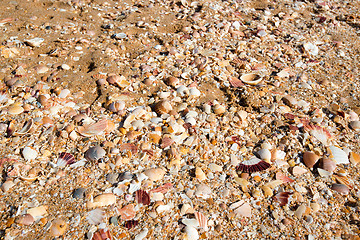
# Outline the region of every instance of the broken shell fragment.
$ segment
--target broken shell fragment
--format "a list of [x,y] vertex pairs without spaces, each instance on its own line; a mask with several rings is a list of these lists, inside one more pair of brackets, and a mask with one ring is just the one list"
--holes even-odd
[[26,214],[16,217],[15,222],[18,224],[24,225],[28,226],[33,224],[35,220],[33,216],[29,214]]
[[325,158],[320,160],[319,165],[320,168],[325,170],[331,173],[332,172],[336,169],[337,165],[336,167],[336,162],[331,159],[327,158]]
[[164,176],[166,172],[163,169],[159,168],[150,168],[152,169],[148,169],[144,171],[144,174],[148,177],[149,177],[150,180],[155,181],[161,180]]
[[131,220],[135,217],[136,213],[135,209],[133,204],[130,204],[123,207],[124,208],[119,209],[119,214],[121,215],[121,219],[125,221]]
[[38,154],[37,150],[34,149],[30,147],[25,147],[22,152],[22,154],[26,161],[27,159],[27,161],[35,159],[38,155]]
[[262,81],[262,77],[260,75],[253,73],[247,73],[249,74],[245,74],[240,77],[240,80],[245,83],[251,85],[257,85],[261,83]]
[[274,196],[274,200],[275,200],[280,203],[278,204],[281,206],[285,206],[288,202],[288,201],[290,194],[289,192],[280,192]]
[[167,113],[173,109],[169,101],[164,100],[162,101],[161,101],[155,104],[154,109],[157,114],[161,115]]
[[104,211],[101,209],[97,208],[93,210],[89,211],[86,218],[89,223],[91,224],[96,225],[100,224],[103,220],[105,216],[105,211]]
[[350,124],[349,124],[352,129],[357,131],[360,130],[360,121],[351,121]]
[[107,119],[103,119],[98,122],[84,126],[81,126],[77,128],[78,133],[85,137],[89,137],[97,135],[101,135],[107,128],[108,127],[108,123]]
[[146,191],[142,190],[137,190],[136,192],[136,196],[135,198],[137,202],[145,205],[149,205],[150,203],[150,197],[148,193]]
[[112,236],[109,230],[101,229],[99,229],[99,230],[95,232],[91,240],[112,240]]
[[25,43],[32,47],[39,47],[44,40],[43,38],[34,38],[32,39],[24,40]]
[[89,148],[85,153],[85,158],[90,161],[96,161],[102,158],[106,155],[106,151],[104,149],[97,145],[97,146]]

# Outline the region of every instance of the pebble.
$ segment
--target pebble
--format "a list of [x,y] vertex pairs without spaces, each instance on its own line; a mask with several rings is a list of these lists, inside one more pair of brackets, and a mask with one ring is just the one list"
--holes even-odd
[[301,219],[306,210],[306,206],[304,205],[300,205],[294,213],[297,218]]

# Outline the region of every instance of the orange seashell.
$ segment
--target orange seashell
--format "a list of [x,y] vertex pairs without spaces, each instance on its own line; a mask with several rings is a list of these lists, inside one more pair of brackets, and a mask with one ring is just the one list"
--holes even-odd
[[124,207],[120,209],[119,208],[119,213],[121,216],[121,220],[125,220],[126,221],[131,220],[136,216],[136,212],[133,204],[129,204]]
[[350,156],[349,159],[352,164],[356,165],[360,163],[360,155],[354,152],[350,152]]
[[276,175],[276,180],[280,180],[284,182],[282,183],[290,183],[296,181],[288,177],[282,173],[281,172],[277,172]]
[[199,225],[199,227],[204,229],[206,232],[208,228],[207,225],[207,218],[200,212],[195,212],[194,214],[197,221],[198,221]]
[[85,137],[89,137],[97,135],[100,135],[107,129],[108,125],[108,121],[106,118],[95,123],[84,126],[81,126],[77,128],[78,133]]
[[51,226],[50,229],[50,235],[54,237],[60,236],[64,234],[67,226],[67,224],[64,220],[60,219],[57,219],[53,221]]
[[229,81],[231,85],[231,86],[235,87],[239,87],[244,86],[244,83],[239,79],[235,77],[229,77]]
[[161,101],[155,104],[154,109],[156,113],[160,115],[165,114],[172,110],[173,109],[170,103],[171,102],[169,102],[165,100],[164,100],[162,101]]
[[149,141],[155,144],[158,144],[161,138],[161,136],[157,134],[153,133],[151,134],[149,134],[148,139],[149,137]]
[[305,152],[304,151],[303,157],[303,161],[305,165],[309,168],[312,168],[316,163],[319,159],[319,156],[312,152],[307,152],[309,151]]
[[159,192],[164,194],[165,193],[174,187],[173,186],[171,183],[167,183],[157,188],[151,190],[150,192]]
[[99,229],[101,230],[96,231],[93,236],[92,239],[93,240],[112,240],[112,236],[109,230]]

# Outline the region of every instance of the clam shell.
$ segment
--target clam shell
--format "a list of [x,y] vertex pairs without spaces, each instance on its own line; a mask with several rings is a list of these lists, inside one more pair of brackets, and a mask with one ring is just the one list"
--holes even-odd
[[305,174],[307,171],[308,173],[308,170],[304,168],[299,166],[295,166],[292,171],[292,174],[295,176],[299,176]]
[[97,208],[89,212],[88,213],[86,219],[90,224],[96,225],[100,224],[103,220],[105,216],[105,211],[101,209]]
[[234,214],[235,213],[243,217],[251,217],[252,213],[252,211],[251,207],[249,203],[245,202],[245,203],[241,205],[241,206],[234,210]]
[[8,113],[12,115],[17,115],[23,112],[24,112],[24,108],[23,107],[18,105],[19,104],[13,104],[9,106],[8,109]]
[[337,164],[349,164],[348,154],[346,152],[339,148],[334,146],[330,146],[329,148],[331,152],[333,158]]
[[101,207],[115,204],[116,202],[116,195],[115,195],[111,193],[103,193],[105,194],[101,194],[95,197],[92,202],[88,202],[87,205],[88,208]]
[[104,149],[97,145],[97,146],[89,148],[85,153],[85,158],[90,161],[96,161],[100,159],[106,155],[106,151]]
[[108,108],[111,112],[115,112],[116,113],[121,111],[125,109],[125,102],[123,101],[118,100],[120,101],[115,101],[111,102],[108,106]]
[[271,157],[271,153],[269,149],[262,149],[258,151],[257,154],[259,157],[259,158],[268,162],[270,161]]
[[35,159],[38,155],[38,154],[37,150],[34,149],[30,147],[25,147],[22,152],[22,154],[26,161],[27,159],[27,161]]
[[309,168],[312,168],[316,163],[319,159],[319,156],[312,152],[307,152],[309,151],[305,152],[304,151],[303,157],[303,161],[305,165]]
[[180,81],[178,78],[171,76],[170,77],[166,79],[165,83],[170,86],[175,88],[176,87],[179,85]]
[[148,177],[149,177],[150,180],[155,181],[161,180],[164,176],[166,172],[163,169],[159,168],[150,168],[152,169],[148,169],[144,171],[144,174]]
[[31,129],[33,125],[33,120],[31,119],[25,122],[23,127],[21,127],[23,128],[14,134],[16,135],[22,135],[28,133]]
[[240,80],[245,83],[251,85],[256,85],[261,83],[263,79],[262,78],[260,75],[253,73],[247,73],[249,74],[245,74],[240,77]]
[[73,155],[69,153],[63,152],[62,152],[59,157],[56,164],[59,167],[63,167],[67,165],[69,165],[75,162],[75,159]]
[[336,162],[331,159],[327,158],[323,158],[325,159],[321,159],[320,162],[319,166],[320,168],[325,170],[329,172],[333,172],[336,168]]
[[67,227],[67,223],[63,220],[61,219],[57,219],[53,221],[49,230],[51,236],[56,237],[63,235],[65,232]]
[[186,239],[189,240],[198,240],[199,238],[199,234],[197,230],[196,229],[196,228],[190,226],[186,226],[185,229]]
[[35,220],[33,216],[29,214],[26,214],[16,217],[15,222],[18,224],[24,225],[28,226],[33,224]]
[[35,218],[36,220],[39,217],[47,215],[47,211],[48,207],[43,205],[42,206],[31,208],[27,210],[27,214],[29,214]]
[[103,119],[98,122],[84,126],[81,126],[77,128],[78,133],[85,137],[89,137],[97,135],[100,135],[107,129],[108,121],[107,119]]
[[349,189],[346,185],[342,184],[333,184],[331,187],[331,189],[344,195],[345,195],[349,194],[350,190]]

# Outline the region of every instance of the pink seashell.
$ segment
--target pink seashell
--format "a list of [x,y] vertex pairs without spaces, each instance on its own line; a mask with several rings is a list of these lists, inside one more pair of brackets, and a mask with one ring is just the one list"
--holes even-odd
[[78,133],[85,137],[89,137],[97,135],[100,135],[107,129],[108,123],[107,119],[104,119],[97,122],[86,126],[79,126],[77,131],[80,132]]
[[99,229],[101,230],[96,231],[93,236],[91,240],[112,240],[112,236],[109,230]]
[[195,212],[194,214],[197,221],[198,221],[199,225],[199,227],[204,229],[206,232],[208,228],[207,225],[207,218],[200,212]]
[[249,160],[241,162],[236,168],[237,172],[238,171],[249,173],[258,172],[268,169],[271,165],[268,163],[255,157],[254,157]]
[[157,188],[151,190],[150,192],[154,192],[155,193],[159,192],[164,194],[165,193],[171,189],[173,188],[173,187],[172,183],[167,183]]
[[121,219],[126,221],[131,220],[135,217],[136,213],[135,209],[133,204],[130,204],[120,209],[119,210],[119,214],[121,215]]
[[59,157],[56,164],[57,164],[58,167],[63,167],[67,165],[73,164],[75,161],[75,159],[73,155],[69,153],[63,152],[62,152]]
[[122,144],[119,149],[120,151],[124,151],[127,150],[132,152],[132,154],[136,154],[138,150],[137,146],[135,144],[129,143],[124,143],[126,144]]
[[274,196],[274,200],[278,201],[280,206],[284,206],[288,203],[288,199],[290,195],[290,193],[288,192],[280,192]]
[[241,216],[246,217],[251,217],[251,207],[249,203],[245,202],[245,203],[241,205],[241,206],[234,210],[235,213]]
[[146,191],[142,190],[137,190],[136,192],[136,196],[135,198],[138,203],[141,203],[145,205],[149,205],[150,203],[150,197],[148,193]]
[[314,137],[319,141],[326,146],[328,146],[330,141],[332,140],[332,137],[330,133],[323,127],[316,125],[309,123],[311,124],[304,124],[304,129],[310,132],[310,135]]
[[163,148],[165,148],[171,146],[175,141],[169,137],[164,137],[162,140],[160,147]]
[[281,172],[277,172],[276,175],[276,180],[280,180],[284,182],[285,183],[290,183],[296,181],[288,177],[282,173]]
[[231,86],[235,87],[239,87],[244,86],[244,83],[239,79],[235,77],[229,77],[229,81],[231,85]]

